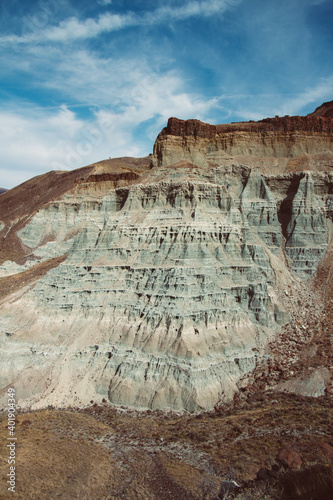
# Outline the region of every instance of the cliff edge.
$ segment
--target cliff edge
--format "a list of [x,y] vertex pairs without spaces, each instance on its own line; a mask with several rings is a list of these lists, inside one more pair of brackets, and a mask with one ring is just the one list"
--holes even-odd
[[310,115],[302,117],[298,116],[291,116],[269,118],[256,122],[244,122],[216,125],[211,125],[195,120],[180,120],[176,118],[170,118],[167,125],[158,136],[154,145],[154,154],[152,162],[154,166],[163,166],[184,160],[189,161],[204,167],[211,167],[233,163],[242,163],[256,168],[265,173],[283,173],[298,170],[324,170],[333,166],[333,138],[332,102],[323,105]]

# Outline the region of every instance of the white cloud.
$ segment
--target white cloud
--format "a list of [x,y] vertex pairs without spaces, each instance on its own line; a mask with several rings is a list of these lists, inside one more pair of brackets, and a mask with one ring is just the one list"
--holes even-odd
[[[306,56],[312,45],[305,23],[304,6],[300,15],[302,22],[294,23],[297,0],[290,0],[290,9],[283,18],[277,16],[277,2],[262,10],[259,0],[250,9],[256,8],[252,16],[247,2],[236,14],[246,43],[240,55],[229,61],[222,51],[229,49],[208,40],[202,58],[194,54],[195,62],[200,68],[198,85],[191,72],[179,64],[176,52],[182,50],[179,38],[167,40],[169,44],[176,43],[170,51],[163,49],[145,29],[138,30],[137,42],[124,33],[123,44],[109,36],[108,46],[94,44],[95,50],[89,50],[84,41],[99,35],[133,26],[141,27],[175,23],[181,20],[219,15],[237,6],[242,0],[191,0],[182,4],[176,0],[160,1],[152,12],[117,14],[105,11],[99,17],[81,20],[77,17],[66,18],[56,26],[44,25],[20,36],[12,35],[0,37],[0,44],[10,41],[14,44],[2,51],[0,65],[7,81],[14,84],[8,87],[8,95],[24,95],[26,88],[31,95],[50,100],[50,107],[35,107],[26,102],[9,104],[7,99],[6,109],[0,112],[0,187],[10,187],[31,177],[52,169],[72,169],[112,156],[142,156],[152,152],[153,141],[170,116],[182,118],[197,118],[207,122],[259,119],[277,114],[298,114],[309,104],[331,99],[333,87],[333,77],[315,80],[315,71],[309,71]],[[225,93],[219,98],[201,97],[189,88],[194,86],[209,95],[216,91],[202,88],[202,73],[213,76],[212,88]],[[286,65],[276,71],[273,67],[278,59],[287,61],[290,51],[300,64],[290,64],[292,70]],[[51,99],[67,103],[61,107],[52,104]],[[86,109],[81,112],[74,112],[80,104]],[[76,40],[81,42],[76,45],[65,43]],[[99,0],[105,5],[110,4],[109,0]],[[276,29],[272,31],[272,19],[276,24]],[[83,113],[90,109],[89,118]],[[234,24],[225,27],[234,30]],[[307,5],[315,0],[306,0]],[[312,88],[313,80],[317,85]]]
[[0,143],[1,175],[0,184],[6,187],[11,187],[31,177],[52,169],[51,164],[54,159],[61,159],[61,155],[55,143],[55,138],[62,137],[67,140],[73,140],[84,123],[77,119],[73,113],[64,107],[61,107],[56,114],[49,114],[46,110],[39,109],[4,111],[0,111],[0,133],[1,139]]
[[146,15],[145,21],[149,23],[157,23],[182,20],[193,17],[202,16],[207,17],[218,13],[222,13],[234,6],[239,4],[241,0],[208,0],[204,1],[192,1],[179,7],[161,7],[151,13]]
[[[143,156],[152,152],[154,140],[171,115],[186,119],[195,117],[204,120],[216,103],[215,100],[204,100],[195,95],[188,94],[183,91],[184,83],[178,76],[172,73],[161,76],[149,72],[146,66],[135,66],[135,62],[126,61],[122,72],[117,73],[121,106],[116,109],[95,111],[90,120],[82,120],[66,106],[62,106],[56,110],[49,108],[18,107],[13,111],[0,111],[0,134],[2,138],[0,144],[1,170],[0,186],[9,188],[34,176],[53,169],[66,170],[80,167],[109,157],[130,156]],[[137,135],[137,130],[141,127],[145,132]],[[126,81],[126,67],[130,78]],[[106,79],[104,91],[107,91],[108,83]],[[145,124],[149,119],[149,127]],[[95,61],[97,69],[99,63]],[[17,173],[13,177],[14,169]],[[89,64],[88,58],[85,62]]]
[[0,43],[22,44],[46,42],[65,42],[82,39],[94,38],[105,32],[110,32],[119,30],[125,27],[139,25],[133,14],[122,15],[106,13],[101,15],[96,19],[89,18],[83,21],[81,21],[75,17],[72,17],[63,21],[57,26],[48,27],[44,30],[37,30],[31,33],[26,34],[22,36],[10,35],[0,37]]
[[[242,120],[263,118],[271,115],[298,114],[307,104],[330,99],[333,92],[333,77],[321,79],[317,86],[306,90],[296,95],[270,94],[226,94],[218,98],[204,98],[192,92],[185,92],[185,81],[174,71],[159,74],[151,70],[151,66],[143,61],[124,59],[106,59],[95,57],[89,52],[82,50],[70,53],[60,62],[52,80],[45,80],[44,84],[63,92],[66,87],[68,101],[75,98],[75,102],[81,101],[85,108],[95,102],[96,106],[89,119],[80,118],[69,105],[45,108],[33,106],[26,103],[8,104],[8,110],[0,111],[0,186],[9,188],[34,176],[53,169],[61,170],[77,168],[109,157],[128,156],[144,156],[152,151],[155,138],[170,116],[176,116],[184,119],[195,118],[211,122],[219,115],[218,121],[228,121],[231,114]],[[61,56],[61,51],[34,48],[35,51],[45,50],[45,57],[49,56],[52,65],[55,57]],[[43,66],[44,60],[38,51],[37,58]],[[45,71],[47,75],[48,67],[45,63]]]
[[72,17],[63,21],[57,26],[49,26],[45,29],[41,30],[36,29],[35,31],[21,36],[15,35],[7,35],[0,38],[0,43],[5,44],[10,43],[12,44],[45,42],[67,42],[72,40],[76,40],[94,38],[103,33],[115,31],[128,27],[157,24],[174,21],[174,22],[198,16],[208,17],[218,13],[223,13],[227,10],[239,4],[241,0],[207,0],[203,1],[191,1],[182,6],[172,8],[168,6],[158,8],[154,11],[145,13],[140,17],[131,12],[124,14],[112,14],[108,12],[101,15],[96,19],[90,18],[82,21],[75,17]]

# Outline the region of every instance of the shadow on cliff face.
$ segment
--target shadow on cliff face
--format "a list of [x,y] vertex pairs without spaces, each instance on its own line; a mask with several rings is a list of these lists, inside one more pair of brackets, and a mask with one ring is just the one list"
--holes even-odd
[[117,212],[121,210],[125,204],[127,200],[129,193],[129,191],[125,189],[118,189],[114,192],[116,192],[116,210]]
[[281,230],[284,237],[287,241],[288,237],[287,228],[291,219],[292,215],[292,206],[293,200],[298,190],[301,179],[306,175],[302,172],[301,174],[297,174],[292,177],[290,181],[290,185],[287,191],[286,196],[282,202],[278,211],[278,219],[281,226]]

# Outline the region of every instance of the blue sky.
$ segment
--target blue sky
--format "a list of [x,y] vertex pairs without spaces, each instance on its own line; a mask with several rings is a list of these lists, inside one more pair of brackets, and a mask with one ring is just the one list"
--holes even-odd
[[10,188],[32,177],[53,169],[71,170],[108,157],[127,156],[144,156],[152,152],[154,140],[171,115],[185,119],[194,118],[213,123],[262,119],[266,116],[308,114],[324,101],[333,100],[333,0],[165,0],[79,0],[0,0],[0,186]]

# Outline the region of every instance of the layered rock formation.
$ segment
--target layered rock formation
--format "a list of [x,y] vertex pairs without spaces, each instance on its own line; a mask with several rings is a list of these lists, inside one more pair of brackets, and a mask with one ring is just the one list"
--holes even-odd
[[[113,403],[146,408],[169,408],[192,411],[213,407],[217,400],[229,400],[237,389],[237,380],[254,368],[268,343],[288,321],[286,287],[293,287],[313,274],[326,251],[330,236],[333,207],[332,140],[333,123],[330,118],[311,116],[266,120],[256,123],[210,126],[194,120],[186,122],[170,118],[167,128],[157,137],[152,158],[108,160],[73,172],[49,174],[2,195],[0,199],[3,249],[0,284],[4,290],[0,304],[2,338],[1,387],[15,383],[22,404],[36,406],[86,404],[92,399],[107,398]],[[30,207],[21,202],[29,192]],[[304,161],[309,169],[302,171]]]
[[154,146],[154,157],[153,162],[155,166],[162,166],[185,160],[192,162],[205,168],[230,162],[235,163],[241,163],[258,168],[264,173],[269,174],[283,173],[297,170],[325,170],[333,165],[333,128],[332,119],[325,116],[318,116],[310,115],[306,117],[277,117],[256,122],[235,123],[223,125],[211,125],[203,123],[198,120],[180,120],[176,118],[170,118],[167,125],[158,136]]

